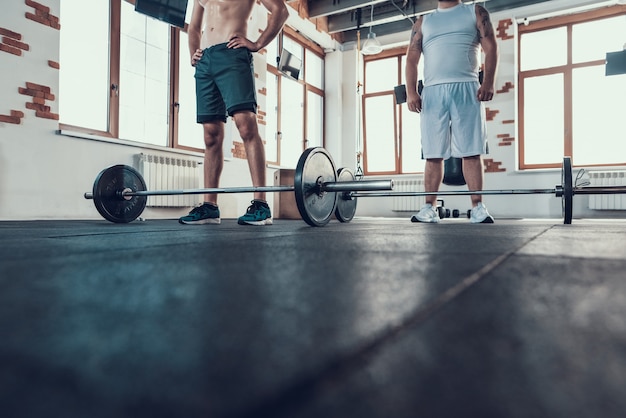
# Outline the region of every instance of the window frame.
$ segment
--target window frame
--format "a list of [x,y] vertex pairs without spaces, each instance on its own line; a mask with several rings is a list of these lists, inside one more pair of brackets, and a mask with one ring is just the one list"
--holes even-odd
[[[403,84],[403,64],[406,53],[406,47],[397,47],[385,50],[378,54],[367,56],[363,56],[363,93],[361,96],[362,115],[363,149],[363,169],[364,175],[402,175],[421,174],[421,171],[404,171],[403,166],[403,115],[405,111],[409,111],[401,104],[397,104],[393,87]],[[391,96],[393,109],[394,121],[394,157],[395,169],[391,171],[371,171],[368,166],[367,149],[367,99],[382,96]],[[397,60],[397,66],[396,83],[390,90],[386,90],[369,93],[367,91],[367,75],[366,66],[371,62],[395,57]]]
[[[561,162],[537,164],[526,163],[525,159],[524,86],[527,78],[557,74],[563,74],[564,86],[563,155],[570,156],[574,159],[573,104],[573,73],[575,69],[604,65],[605,59],[573,63],[573,54],[572,35],[573,25],[595,21],[622,15],[626,17],[626,6],[617,5],[600,9],[569,15],[554,17],[526,24],[522,22],[518,23],[517,52],[517,62],[516,66],[519,90],[517,100],[519,124],[518,159],[518,165],[520,170],[560,168]],[[524,34],[533,33],[565,26],[567,34],[567,62],[563,65],[553,67],[521,71],[522,51],[521,44]],[[625,164],[606,164],[584,165],[589,167],[600,166],[624,166]]]

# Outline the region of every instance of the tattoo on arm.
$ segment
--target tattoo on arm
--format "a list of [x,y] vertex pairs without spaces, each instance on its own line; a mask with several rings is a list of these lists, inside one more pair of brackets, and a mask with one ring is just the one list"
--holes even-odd
[[417,21],[412,30],[409,47],[414,50],[418,52],[422,52],[422,43],[421,22]]
[[493,36],[494,32],[492,23],[491,22],[489,14],[485,8],[477,4],[477,18],[479,33],[481,38],[485,38],[488,37]]

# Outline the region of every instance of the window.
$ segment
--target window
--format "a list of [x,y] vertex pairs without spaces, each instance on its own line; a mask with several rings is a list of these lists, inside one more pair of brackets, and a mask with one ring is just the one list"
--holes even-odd
[[[161,146],[198,151],[204,151],[202,126],[196,123],[196,106],[194,69],[190,64],[187,35],[185,31],[134,11],[135,0],[98,0],[93,2],[90,11],[103,18],[85,19],[83,0],[62,0],[61,5],[62,20],[60,58],[63,63],[60,73],[60,128]],[[267,162],[295,168],[303,149],[312,146],[324,146],[324,53],[321,47],[306,39],[296,31],[285,27],[282,33],[267,46],[266,62],[267,70],[265,86],[257,85],[258,90],[265,88],[265,109],[260,97],[258,110],[260,132],[265,141]],[[277,58],[283,46],[303,62],[298,80],[289,79],[277,70]],[[190,0],[185,21],[189,21],[192,9]]]
[[79,0],[63,0],[61,7],[62,21],[60,57],[63,63],[60,73],[60,121],[61,127],[117,138],[164,146],[169,145],[170,131],[171,75],[170,71],[171,53],[170,42],[177,30],[164,23],[134,11],[134,1],[111,0],[94,2],[92,12],[99,16],[109,17],[102,19],[85,19],[83,2]]
[[[60,82],[59,106],[60,118],[60,123],[68,125],[79,126],[99,132],[107,132],[109,127],[108,109],[109,85],[109,42],[110,10],[108,1],[93,2],[90,6],[90,14],[101,17],[97,19],[85,18],[84,0],[63,0],[60,5],[60,11],[63,24],[60,33],[60,61],[63,67],[59,74]],[[84,111],[88,101],[89,111]]]
[[612,7],[580,14],[554,18],[519,26],[519,85],[520,139],[519,144],[520,168],[534,168],[559,167],[565,154],[578,166],[609,165],[626,165],[626,144],[623,132],[623,99],[626,95],[626,76],[605,76],[605,53],[622,50],[626,37],[626,14],[623,7]]
[[[405,49],[395,49],[373,57],[366,57],[364,64],[364,93],[362,97],[363,115],[363,138],[364,174],[400,174],[424,172],[424,162],[421,157],[420,114],[408,111],[406,104],[396,105],[394,93],[394,87],[401,84],[405,84]],[[417,73],[422,74],[423,68],[422,63]]]
[[123,0],[121,11],[119,89],[119,138],[164,146],[168,145],[169,135],[168,128],[169,122],[170,58],[169,54],[170,26],[162,22],[134,11],[134,6]]
[[[295,168],[302,153],[307,147],[324,146],[324,65],[323,52],[320,47],[309,42],[287,27],[282,32],[267,48],[266,102],[265,117],[265,144],[267,161],[289,168]],[[283,47],[303,62],[298,81],[278,71],[277,63]]]
[[201,124],[196,123],[196,103],[194,69],[190,63],[190,55],[188,45],[188,37],[186,33],[181,31],[179,34],[179,46],[180,56],[178,66],[179,75],[178,80],[178,89],[176,89],[177,97],[174,105],[177,112],[177,126],[176,145],[181,148],[202,150],[205,148],[203,136],[203,129]]

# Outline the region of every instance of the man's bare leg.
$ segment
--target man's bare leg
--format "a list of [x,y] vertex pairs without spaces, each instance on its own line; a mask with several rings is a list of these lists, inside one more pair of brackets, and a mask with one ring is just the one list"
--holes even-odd
[[[215,188],[219,187],[219,182],[223,167],[224,158],[223,153],[224,123],[220,121],[203,123],[205,148],[204,162],[204,176],[205,188]],[[213,204],[217,206],[217,194],[205,194],[205,201]]]
[[[424,180],[425,182],[425,192],[437,192],[443,179],[443,159],[427,159],[425,166]],[[425,198],[425,203],[433,205],[431,206],[436,207],[437,194],[427,195]]]
[[[262,186],[266,186],[266,163],[264,146],[258,130],[256,115],[252,112],[239,112],[232,115],[243,142],[246,153],[253,186],[257,187]],[[254,199],[266,201],[266,192],[254,192]]]
[[[482,158],[479,154],[475,156],[467,157],[463,157],[463,174],[469,190],[475,191],[482,190],[483,188],[484,171]],[[476,206],[482,201],[482,195],[471,195],[472,208]]]

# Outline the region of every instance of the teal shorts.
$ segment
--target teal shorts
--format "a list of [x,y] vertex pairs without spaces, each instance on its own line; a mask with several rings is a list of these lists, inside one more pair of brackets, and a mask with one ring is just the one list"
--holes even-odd
[[230,49],[225,42],[205,49],[201,59],[195,66],[197,117],[197,123],[203,123],[217,121],[226,121],[228,117],[239,111],[251,111],[256,113],[257,105],[252,54],[247,48]]

